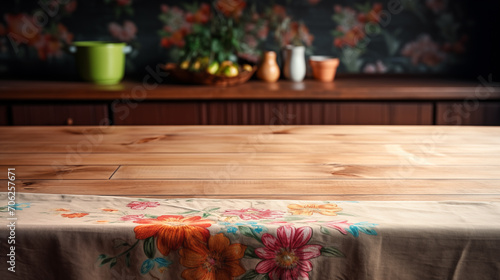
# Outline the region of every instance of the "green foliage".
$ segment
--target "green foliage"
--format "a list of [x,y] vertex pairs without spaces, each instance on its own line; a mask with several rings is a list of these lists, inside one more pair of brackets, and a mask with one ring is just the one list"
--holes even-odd
[[239,231],[245,236],[253,238],[258,241],[262,243],[261,239],[255,231],[255,230],[250,227],[244,226],[238,226]]
[[217,61],[221,62],[227,60],[235,62],[237,61],[236,53],[241,51],[241,42],[243,39],[244,33],[243,26],[238,22],[231,18],[225,17],[215,10],[215,15],[209,24],[205,25],[193,25],[193,32],[185,37],[185,41],[186,43],[181,55],[181,61],[194,61],[200,58],[208,57],[210,61]]
[[250,270],[239,279],[242,280],[247,280],[262,279],[262,275],[258,273],[254,270]]
[[244,257],[247,258],[259,258],[255,253],[255,248],[251,247],[252,246],[247,246],[246,250],[245,251]]
[[154,237],[150,237],[144,240],[144,242],[143,247],[145,255],[150,259],[151,259],[154,257],[156,249],[154,241]]
[[339,249],[332,247],[323,247],[321,250],[321,255],[329,257],[337,257],[344,258],[345,256]]

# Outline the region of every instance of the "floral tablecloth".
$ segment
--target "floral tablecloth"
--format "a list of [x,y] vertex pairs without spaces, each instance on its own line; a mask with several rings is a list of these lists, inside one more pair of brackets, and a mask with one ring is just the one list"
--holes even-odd
[[1,239],[0,253],[1,263],[0,279],[246,279],[498,279],[500,272],[500,203],[492,202],[380,202],[186,199],[141,199],[135,198],[18,193],[10,204],[6,193],[0,193],[0,217],[5,223],[0,229]]

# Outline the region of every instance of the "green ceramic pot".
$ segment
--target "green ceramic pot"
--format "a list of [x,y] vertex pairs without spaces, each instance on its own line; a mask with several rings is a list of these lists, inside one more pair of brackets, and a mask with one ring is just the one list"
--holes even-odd
[[102,85],[110,85],[119,83],[122,79],[124,75],[125,65],[125,54],[131,52],[131,47],[126,45],[125,43],[120,43],[97,41],[82,41],[78,42],[74,42],[72,46],[70,46],[69,51],[75,54],[76,62],[79,74],[83,80]]

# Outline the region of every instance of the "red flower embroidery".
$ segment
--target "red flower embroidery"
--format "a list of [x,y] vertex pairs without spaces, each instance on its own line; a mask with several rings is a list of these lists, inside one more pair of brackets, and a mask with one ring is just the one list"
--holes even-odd
[[138,210],[144,210],[149,207],[156,207],[160,205],[160,203],[158,202],[140,201],[134,201],[127,204],[127,207],[130,207],[131,209]]
[[307,245],[312,236],[312,227],[302,227],[297,229],[291,226],[283,226],[277,229],[277,238],[268,233],[262,234],[262,241],[265,247],[258,248],[254,251],[258,256],[264,260],[258,263],[256,267],[256,271],[262,274],[266,273],[272,279],[309,279],[308,272],[312,271],[313,267],[310,259],[320,256],[322,246],[318,245]]

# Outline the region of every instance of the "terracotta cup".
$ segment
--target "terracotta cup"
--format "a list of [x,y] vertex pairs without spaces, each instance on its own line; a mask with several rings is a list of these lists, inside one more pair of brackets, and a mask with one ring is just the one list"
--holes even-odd
[[309,60],[312,70],[314,78],[320,81],[325,82],[329,82],[333,81],[336,73],[337,68],[339,65],[339,59],[327,56],[311,56]]

